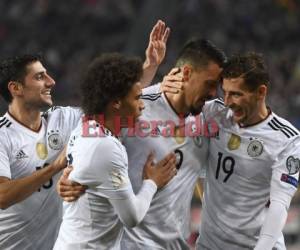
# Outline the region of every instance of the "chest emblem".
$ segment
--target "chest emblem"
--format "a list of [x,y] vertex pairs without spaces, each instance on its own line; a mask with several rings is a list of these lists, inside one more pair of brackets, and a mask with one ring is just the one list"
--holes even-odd
[[185,140],[184,133],[183,133],[181,128],[179,127],[175,127],[174,132],[175,132],[174,134],[174,138],[177,143],[177,144],[181,144],[184,143]]
[[241,137],[237,135],[233,134],[231,134],[231,136],[229,140],[227,145],[229,150],[235,150],[239,148],[241,143]]
[[263,146],[262,142],[256,139],[252,140],[248,146],[247,151],[248,155],[252,157],[257,157],[261,155],[263,151]]
[[50,148],[54,150],[58,150],[62,149],[63,145],[63,140],[58,131],[59,130],[54,131],[52,129],[49,133],[48,131],[48,144]]
[[39,158],[43,160],[47,158],[48,154],[47,148],[45,144],[41,143],[37,143],[36,146],[36,152]]

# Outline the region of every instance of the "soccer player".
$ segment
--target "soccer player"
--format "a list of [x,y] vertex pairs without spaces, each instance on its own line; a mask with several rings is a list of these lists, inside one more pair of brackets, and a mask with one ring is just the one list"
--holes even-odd
[[[118,129],[128,126],[127,118],[130,117],[134,122],[140,114],[144,107],[143,102],[140,98],[142,92],[139,80],[142,74],[142,61],[132,58],[127,58],[118,54],[106,54],[95,59],[89,67],[82,82],[82,108],[86,116],[94,117],[92,121],[86,121],[82,123],[72,132],[67,151],[69,162],[75,167],[68,178],[72,181],[88,186],[86,192],[77,201],[64,203],[64,212],[63,219],[54,249],[118,249],[123,230],[123,223],[128,227],[133,227],[141,221],[149,208],[152,199],[158,188],[162,188],[176,173],[176,159],[174,154],[169,154],[155,166],[151,155],[142,165],[146,164],[143,171],[142,185],[137,195],[134,194],[128,175],[128,163],[126,150],[118,136]],[[84,134],[85,126],[89,126],[86,132],[92,128],[97,128],[88,134]],[[115,123],[118,118],[121,124]]]
[[[45,250],[52,249],[61,219],[61,202],[54,189],[56,182],[56,173],[65,167],[65,153],[61,153],[69,137],[70,133],[76,126],[82,114],[79,109],[67,107],[53,107],[41,116],[41,110],[52,105],[51,92],[55,83],[44,67],[39,56],[27,55],[3,60],[0,64],[0,94],[9,104],[8,112],[0,119],[0,216],[1,223],[0,228],[0,249],[41,249]],[[162,21],[158,21],[151,33],[145,61],[143,74],[144,84],[155,74],[151,72],[157,68],[156,63],[163,59],[165,52],[165,44],[169,34],[169,30]],[[83,187],[73,185],[72,195],[78,195],[82,193]]]
[[0,120],[0,208],[0,249],[51,249],[56,236],[57,225],[60,221],[60,201],[55,191],[56,173],[66,166],[65,153],[60,153],[63,149],[71,131],[79,121],[80,113],[75,109],[54,107],[41,116],[41,109],[52,105],[51,91],[55,83],[42,64],[40,56],[26,55],[2,61],[0,65],[0,79],[1,95],[9,104],[8,112]]
[[[200,117],[196,117],[201,111],[205,101],[215,95],[219,75],[224,58],[223,53],[207,40],[195,40],[186,44],[179,56],[176,65],[180,69],[183,79],[183,91],[179,94],[169,93],[147,94],[149,92],[159,91],[159,85],[144,90],[142,98],[145,104],[145,110],[136,125],[135,135],[131,136],[129,129],[122,140],[128,152],[129,168],[129,176],[135,193],[142,187],[142,167],[149,151],[154,150],[158,160],[171,150],[175,152],[177,157],[177,174],[167,186],[157,192],[145,217],[140,224],[133,228],[125,228],[125,234],[122,240],[122,249],[189,249],[187,245],[189,214],[191,199],[197,179],[201,176],[206,163],[207,155],[207,140],[198,133],[196,137],[181,131],[200,120]],[[170,135],[166,132],[170,129]]]
[[[136,228],[126,228],[122,244],[123,249],[189,249],[186,239],[189,235],[189,222],[190,206],[193,193],[198,178],[203,176],[203,170],[206,166],[208,141],[204,136],[200,113],[206,100],[210,99],[216,95],[216,89],[224,58],[223,53],[207,40],[194,40],[189,42],[184,46],[177,59],[176,66],[181,72],[183,80],[183,90],[178,94],[167,93],[147,94],[152,89],[144,89],[143,99],[145,104],[145,109],[138,125],[143,129],[139,132],[150,133],[145,137],[138,134],[134,137],[126,136],[123,141],[128,153],[130,167],[129,174],[134,190],[140,189],[142,170],[140,163],[146,160],[148,150],[154,150],[159,160],[169,150],[176,152],[178,173],[164,189],[158,191],[153,200],[149,210],[142,222]],[[188,127],[192,124],[196,125],[198,121],[201,128],[194,136],[188,133]],[[151,128],[146,129],[140,124],[146,122],[151,124]],[[171,134],[165,134],[169,129]],[[191,126],[194,132],[195,127]]]
[[286,249],[284,243],[282,232],[287,216],[288,209],[292,198],[297,189],[299,176],[300,160],[300,140],[299,131],[287,121],[274,113],[266,104],[267,91],[270,87],[269,76],[264,62],[261,56],[255,53],[234,56],[229,60],[222,73],[223,82],[222,87],[224,94],[224,103],[216,100],[205,105],[203,113],[207,118],[213,117],[219,126],[219,131],[216,137],[211,138],[209,149],[209,165],[207,169],[204,192],[204,198],[201,223],[197,247],[199,250],[211,249],[239,250],[246,249],[265,250],[274,249],[281,250]]

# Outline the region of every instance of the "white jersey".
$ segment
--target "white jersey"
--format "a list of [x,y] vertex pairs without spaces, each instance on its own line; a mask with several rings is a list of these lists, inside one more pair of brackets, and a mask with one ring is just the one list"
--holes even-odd
[[[81,113],[78,109],[57,107],[53,107],[42,116],[42,123],[39,131],[35,132],[24,126],[7,113],[0,120],[0,176],[9,178],[13,180],[31,175],[35,171],[46,166],[56,158],[67,142],[71,131],[75,126],[80,118]],[[48,250],[52,248],[56,238],[59,224],[61,220],[61,202],[55,190],[56,180],[58,175],[54,176],[38,190],[24,200],[4,210],[0,210],[0,249]]]
[[[111,249],[119,249],[120,242],[124,227],[113,205],[113,200],[126,200],[129,194],[133,194],[128,175],[128,160],[126,150],[119,140],[115,137],[107,130],[102,127],[98,126],[103,132],[101,137],[85,137],[81,134],[83,133],[81,122],[72,134],[68,146],[67,152],[69,163],[73,165],[74,169],[70,174],[69,179],[78,183],[88,186],[86,192],[76,201],[63,203],[64,210],[63,219],[54,249],[60,250]],[[150,197],[149,204],[156,190],[156,184]]]
[[[204,192],[204,200],[198,245],[198,249],[214,249],[234,250],[253,249],[257,243],[268,206],[269,201],[278,201],[289,206],[289,200],[297,190],[300,162],[300,139],[298,130],[287,121],[272,112],[265,120],[255,125],[247,127],[241,127],[232,121],[232,111],[224,106],[218,99],[206,104],[203,110],[205,117],[214,119],[219,127],[219,133],[210,140],[209,155],[209,164],[206,177]],[[278,241],[274,249],[285,249],[284,243]]]
[[[178,129],[175,129],[175,136],[166,136],[167,131],[174,131],[174,127],[178,128],[184,124],[188,128],[196,118],[191,116],[180,119],[168,102],[164,94],[159,93],[157,94],[147,94],[142,96],[145,106],[142,115],[135,126],[142,128],[135,131],[134,136],[130,136],[130,129],[123,142],[127,150],[129,161],[129,176],[135,192],[140,189],[141,183],[143,166],[150,152],[154,151],[156,160],[159,161],[171,151],[176,152],[178,173],[166,186],[157,192],[152,201],[150,208],[142,222],[136,228],[126,228],[124,236],[122,240],[122,249],[141,249],[145,250],[150,249],[189,249],[185,239],[189,236],[190,206],[193,193],[197,179],[205,173],[205,167],[207,158],[208,142],[206,138],[200,136],[194,137],[181,137],[178,133]],[[145,133],[150,133],[154,135],[145,136]]]

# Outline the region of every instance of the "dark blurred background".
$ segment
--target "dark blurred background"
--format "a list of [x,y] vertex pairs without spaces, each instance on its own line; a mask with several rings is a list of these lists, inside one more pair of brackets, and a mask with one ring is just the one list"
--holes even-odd
[[[160,68],[155,80],[159,81],[163,74],[167,73],[174,63],[177,54],[186,40],[194,36],[207,38],[211,40],[228,54],[253,50],[264,54],[268,64],[271,77],[271,84],[268,103],[275,112],[291,121],[296,127],[300,128],[300,90],[298,86],[300,79],[300,0],[261,0],[257,1],[241,0],[104,0],[71,0],[67,1],[49,0],[34,0],[18,1],[0,0],[0,59],[14,55],[35,52],[39,52],[44,55],[46,68],[56,81],[54,100],[57,105],[78,105],[80,98],[80,94],[77,89],[81,73],[91,59],[99,53],[116,51],[144,57],[144,51],[147,45],[149,32],[154,24],[158,19],[164,20],[171,29],[166,59]],[[299,233],[299,215],[298,202],[294,202],[290,213],[286,231],[288,241],[292,243],[297,242]],[[4,113],[8,106],[0,99],[0,114]],[[300,249],[298,245],[293,249]]]

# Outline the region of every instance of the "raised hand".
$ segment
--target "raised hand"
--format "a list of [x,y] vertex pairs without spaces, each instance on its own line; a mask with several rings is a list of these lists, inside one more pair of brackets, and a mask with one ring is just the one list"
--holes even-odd
[[154,66],[158,67],[163,60],[165,56],[166,52],[166,45],[170,32],[170,28],[165,26],[167,25],[162,21],[160,19],[155,25],[152,30],[149,37],[149,42],[148,46],[146,50],[146,57],[145,64],[149,65],[150,66]]
[[166,45],[170,32],[170,28],[166,26],[164,22],[160,20],[155,24],[150,34],[148,46],[145,53],[146,57],[145,61],[143,65],[143,75],[141,79],[142,86],[145,87],[149,85],[153,79],[155,75],[159,65],[160,65],[164,58],[166,53]]

